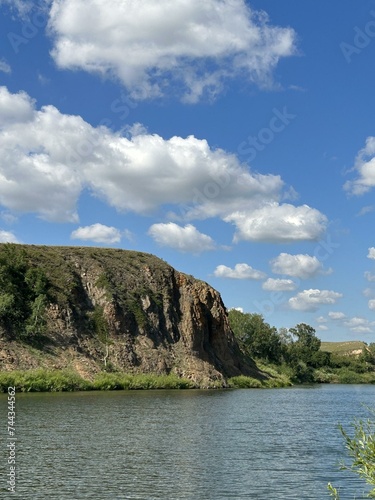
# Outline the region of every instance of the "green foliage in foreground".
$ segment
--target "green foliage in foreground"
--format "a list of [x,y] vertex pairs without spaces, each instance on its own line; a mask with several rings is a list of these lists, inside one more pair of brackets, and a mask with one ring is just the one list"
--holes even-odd
[[[354,432],[350,436],[340,425],[340,430],[344,438],[346,446],[351,462],[348,464],[342,464],[341,469],[352,471],[365,481],[366,484],[372,487],[367,496],[370,498],[375,498],[375,421],[369,419],[365,421],[359,419],[353,423]],[[328,488],[331,497],[335,500],[340,500],[340,494],[338,490],[329,483]]]
[[67,370],[53,370],[37,369],[39,370],[4,372],[0,373],[0,392],[7,392],[8,387],[15,387],[17,392],[52,392],[73,391],[96,390],[116,390],[149,389],[184,389],[193,388],[194,384],[190,381],[172,374],[166,375],[142,374],[101,373],[91,382],[87,381],[74,372]]

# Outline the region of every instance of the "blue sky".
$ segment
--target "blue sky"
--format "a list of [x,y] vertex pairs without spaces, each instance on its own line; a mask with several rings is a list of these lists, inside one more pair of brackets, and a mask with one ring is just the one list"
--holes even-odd
[[375,1],[315,1],[171,0],[152,1],[118,0],[40,0],[35,2],[0,0],[0,240],[33,244],[106,246],[145,251],[161,257],[178,269],[208,282],[220,291],[226,306],[261,313],[272,326],[289,328],[302,321],[313,326],[322,340],[354,340],[375,341],[375,197],[375,98]]

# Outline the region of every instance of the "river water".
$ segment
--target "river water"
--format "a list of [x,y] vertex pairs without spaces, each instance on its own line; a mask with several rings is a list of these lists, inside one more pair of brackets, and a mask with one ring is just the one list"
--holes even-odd
[[193,500],[259,499],[264,500],[291,499],[300,500],[329,498],[326,488],[328,480],[341,488],[343,500],[362,497],[363,485],[352,473],[339,471],[338,461],[346,457],[343,440],[337,426],[339,422],[348,428],[355,417],[366,418],[370,416],[363,405],[375,406],[375,386],[357,385],[320,385],[282,389],[201,391],[197,390],[16,394],[16,494],[7,493],[8,456],[7,395],[0,395],[1,441],[0,460],[1,498],[72,500],[76,499]]

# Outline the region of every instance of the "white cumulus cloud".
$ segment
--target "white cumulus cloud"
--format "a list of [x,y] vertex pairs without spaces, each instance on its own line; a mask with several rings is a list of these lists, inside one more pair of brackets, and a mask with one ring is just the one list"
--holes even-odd
[[365,147],[359,151],[356,158],[354,168],[357,173],[357,178],[346,182],[344,186],[345,190],[354,195],[362,195],[375,187],[375,137],[370,136],[366,140]]
[[271,202],[253,210],[239,210],[232,213],[224,218],[225,221],[234,223],[237,229],[235,237],[235,241],[241,240],[271,242],[286,242],[308,240],[319,240],[325,231],[327,223],[327,218],[317,210],[305,205],[297,207],[287,203],[281,204],[275,202]]
[[353,317],[344,322],[344,325],[347,327],[352,331],[356,333],[372,333],[373,331],[374,322],[370,322],[368,319],[361,317]]
[[174,0],[161,0],[157,2],[150,0],[53,0],[50,13],[49,31],[54,43],[52,55],[59,68],[79,69],[117,79],[131,92],[133,97],[142,99],[163,95],[175,83],[181,90],[184,101],[197,102],[204,94],[214,98],[228,79],[238,76],[262,86],[270,86],[272,82],[272,73],[280,59],[295,54],[295,32],[291,28],[274,26],[269,23],[266,13],[252,10],[244,0]]
[[329,318],[335,320],[341,320],[347,317],[346,316],[344,313],[340,312],[330,311],[328,314]]
[[245,263],[237,263],[233,269],[229,267],[224,265],[217,266],[214,272],[214,276],[219,278],[242,279],[259,280],[264,279],[266,275],[262,272],[255,269]]
[[368,253],[367,257],[370,259],[373,259],[374,261],[375,257],[375,247],[371,247],[368,249]]
[[368,301],[368,306],[370,310],[375,310],[375,299],[372,299]]
[[132,128],[133,135],[125,136],[104,126],[92,127],[79,116],[65,115],[53,106],[45,106],[38,110],[33,100],[25,93],[12,94],[4,87],[0,87],[0,205],[14,213],[32,212],[49,221],[78,221],[76,206],[81,193],[84,188],[121,212],[131,211],[140,214],[149,214],[166,205],[172,210],[168,215],[169,220],[189,222],[195,219],[218,217],[235,225],[237,230],[236,239],[248,239],[258,241],[295,241],[316,239],[325,229],[326,219],[323,214],[305,205],[300,207],[281,203],[285,184],[278,175],[252,173],[247,166],[241,164],[236,156],[221,149],[212,149],[206,140],[191,136],[184,138],[176,136],[165,140],[159,135],[147,133],[139,124]]
[[88,241],[92,241],[98,243],[103,243],[108,244],[119,243],[121,240],[121,231],[113,227],[108,226],[98,223],[88,226],[80,227],[71,233],[71,239],[75,239]]
[[0,230],[0,243],[19,243],[18,239],[17,238],[12,232],[3,230]]
[[299,254],[293,255],[286,253],[282,253],[277,257],[270,261],[271,268],[274,273],[305,279],[311,278],[323,272],[323,268],[322,263],[318,260],[316,256],[312,256],[305,254]]
[[196,254],[215,249],[215,242],[211,237],[198,231],[195,226],[188,224],[184,227],[183,227],[171,222],[169,223],[161,223],[153,224],[149,229],[148,234],[160,245],[170,247],[183,252],[190,252]]
[[288,279],[278,279],[268,278],[262,285],[262,289],[269,291],[293,291],[297,288],[297,284],[292,280]]
[[307,289],[309,290],[304,290],[293,297],[289,299],[289,305],[292,309],[296,310],[305,311],[315,311],[322,305],[331,304],[335,304],[338,299],[342,297],[343,294],[328,290],[311,289]]
[[6,87],[2,86],[0,89],[0,130],[5,127],[8,127],[15,124],[23,124],[30,123],[35,117],[34,100],[29,97],[25,92],[20,92],[16,94],[10,93]]

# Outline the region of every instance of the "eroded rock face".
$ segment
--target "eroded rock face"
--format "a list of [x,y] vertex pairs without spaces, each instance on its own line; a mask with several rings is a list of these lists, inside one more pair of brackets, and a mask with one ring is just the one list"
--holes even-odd
[[[120,250],[70,247],[25,247],[32,265],[44,269],[51,287],[51,301],[46,310],[47,327],[45,344],[39,356],[39,366],[62,368],[71,367],[88,378],[104,368],[126,372],[174,373],[191,379],[201,386],[216,380],[225,384],[225,378],[241,374],[256,374],[256,366],[244,360],[229,325],[225,307],[218,292],[207,284],[177,271],[163,261],[151,255]],[[38,365],[30,351],[20,352],[20,346],[1,340],[0,367],[5,370],[14,367],[25,369]],[[55,259],[58,272],[47,264]]]

